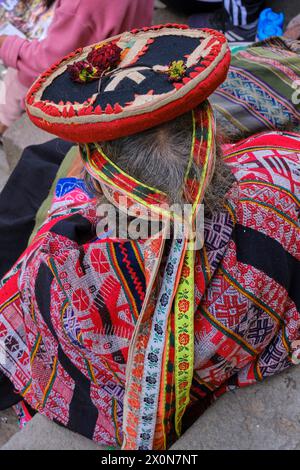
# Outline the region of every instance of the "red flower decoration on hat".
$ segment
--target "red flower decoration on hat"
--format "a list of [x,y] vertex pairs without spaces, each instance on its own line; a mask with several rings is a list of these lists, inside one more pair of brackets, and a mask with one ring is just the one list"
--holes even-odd
[[87,61],[91,63],[95,67],[97,67],[99,71],[104,72],[107,70],[112,68],[117,65],[120,61],[122,49],[115,44],[107,44],[99,48],[96,46],[89,54],[87,57]]
[[68,66],[71,80],[78,83],[87,83],[98,79],[106,72],[110,70],[120,62],[122,49],[115,44],[112,43],[94,47],[88,55],[86,60],[76,62],[72,65]]
[[99,74],[98,69],[86,61],[79,61],[81,62],[76,62],[72,65],[67,67],[70,75],[71,80],[78,83],[86,83],[94,80],[100,77]]

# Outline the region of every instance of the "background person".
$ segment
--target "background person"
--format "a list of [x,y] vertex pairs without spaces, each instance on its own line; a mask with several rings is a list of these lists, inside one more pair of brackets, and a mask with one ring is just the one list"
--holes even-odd
[[27,90],[42,71],[74,49],[98,42],[106,38],[137,27],[141,27],[151,24],[153,9],[153,0],[93,0],[85,1],[77,0],[45,0],[46,8],[55,8],[53,18],[45,38],[41,41],[37,39],[30,40],[21,38],[17,36],[0,36],[0,58],[9,69],[5,79],[5,96],[0,105],[0,135],[15,121],[19,118],[24,110],[24,100]]
[[259,15],[264,5],[264,0],[226,0],[219,2],[212,0],[188,0],[184,1],[180,0],[161,0],[167,5],[181,10],[189,14],[193,14],[189,22],[191,27],[205,28],[205,27],[219,30],[226,34],[227,40],[232,42],[241,41],[254,41],[256,36],[257,24]]

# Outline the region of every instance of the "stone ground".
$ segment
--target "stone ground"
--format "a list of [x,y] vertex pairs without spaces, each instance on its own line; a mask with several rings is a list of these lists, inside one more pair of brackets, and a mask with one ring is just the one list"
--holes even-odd
[[[226,396],[218,401],[199,421],[202,430],[201,437],[199,441],[199,431],[196,423],[176,446],[177,449],[258,448],[265,444],[265,448],[300,448],[300,415],[293,410],[299,410],[300,401],[298,397],[300,385],[297,374],[293,371],[286,374],[281,380],[268,382],[263,386],[252,387],[248,390]],[[38,417],[37,424],[29,429],[26,439],[22,439],[22,433],[18,433],[7,447],[12,449],[27,448],[53,448],[57,445],[61,448],[91,448],[92,444],[76,436],[76,446],[74,442],[74,434],[66,435],[55,425],[48,426],[42,417]],[[11,171],[17,162],[18,148],[26,145],[41,143],[48,139],[47,135],[36,134],[33,129],[26,127],[27,131],[24,136],[24,119],[14,126],[7,136],[5,149],[9,159],[9,166],[4,150],[0,147],[0,192],[3,188]],[[17,420],[13,411],[0,412],[0,449],[18,430]],[[276,10],[285,12],[287,21],[300,12],[300,0],[267,0],[266,4]],[[167,9],[158,9],[155,14],[154,23],[175,22],[183,23],[187,22],[187,17]],[[289,397],[287,409],[283,414],[281,399],[285,399],[287,393]],[[268,399],[273,403],[274,407],[268,407]],[[44,442],[49,442],[43,446],[41,436],[44,436]],[[34,442],[30,443],[30,435]]]
[[7,161],[6,155],[3,149],[0,145],[0,191],[2,191],[2,190],[5,185],[10,173],[10,170]]
[[4,412],[0,412],[0,449],[18,430],[18,426],[15,412],[12,410],[8,410]]

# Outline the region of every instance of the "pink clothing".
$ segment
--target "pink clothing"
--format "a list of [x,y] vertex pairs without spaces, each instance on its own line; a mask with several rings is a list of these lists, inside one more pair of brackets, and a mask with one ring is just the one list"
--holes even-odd
[[17,68],[19,81],[28,88],[40,74],[55,62],[76,48],[98,42],[106,38],[131,29],[150,25],[152,21],[153,5],[154,0],[58,0],[53,20],[48,32],[47,38],[41,41],[35,40],[30,41],[16,36],[8,36],[0,50],[0,57],[7,67]]

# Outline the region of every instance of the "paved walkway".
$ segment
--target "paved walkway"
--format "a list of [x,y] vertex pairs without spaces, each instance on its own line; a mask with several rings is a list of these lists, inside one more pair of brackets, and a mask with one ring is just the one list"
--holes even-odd
[[0,412],[0,448],[18,431],[18,427],[16,415],[14,411],[12,410],[8,410],[4,412]]
[[5,153],[2,146],[2,149],[0,146],[0,192],[1,192],[6,183],[8,178],[9,178],[10,172],[10,170],[7,162],[7,158]]

